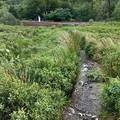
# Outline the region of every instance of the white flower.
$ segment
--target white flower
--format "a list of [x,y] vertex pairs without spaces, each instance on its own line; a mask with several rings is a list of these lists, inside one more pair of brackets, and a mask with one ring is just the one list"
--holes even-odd
[[9,53],[11,51],[9,49],[5,49],[7,50],[5,51]]

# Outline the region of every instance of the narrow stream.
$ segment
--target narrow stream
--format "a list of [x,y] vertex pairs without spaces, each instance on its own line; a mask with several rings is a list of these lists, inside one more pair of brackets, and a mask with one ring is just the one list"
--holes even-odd
[[88,71],[89,69],[94,68],[98,68],[97,63],[92,62],[87,59],[84,51],[81,51],[81,59],[82,65],[79,77],[78,76],[78,80],[75,86],[75,89],[72,96],[72,101],[70,106],[64,111],[63,120],[99,120],[100,110],[101,109],[100,100],[99,95],[100,97],[100,83],[92,82],[89,81],[87,77]]

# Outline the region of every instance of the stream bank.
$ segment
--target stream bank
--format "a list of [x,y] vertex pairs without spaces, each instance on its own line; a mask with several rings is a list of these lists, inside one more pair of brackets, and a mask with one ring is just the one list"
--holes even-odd
[[84,51],[81,51],[81,60],[82,64],[80,72],[77,83],[76,82],[75,89],[72,95],[72,99],[71,103],[69,107],[65,109],[63,116],[63,120],[98,120],[100,119],[101,103],[100,99],[101,87],[101,83],[97,82],[92,82],[92,80],[90,81],[87,76],[88,72],[88,70],[93,68],[95,69],[100,66],[96,63],[87,59],[86,55]]

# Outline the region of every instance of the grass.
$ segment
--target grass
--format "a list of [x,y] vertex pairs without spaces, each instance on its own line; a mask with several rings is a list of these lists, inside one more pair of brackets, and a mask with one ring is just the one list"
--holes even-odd
[[106,119],[114,119],[109,115],[111,115],[117,119],[119,119],[120,118],[119,109],[119,101],[120,95],[118,94],[120,89],[119,87],[120,73],[120,24],[117,22],[111,22],[109,23],[96,23],[92,25],[84,27],[85,28],[78,28],[86,37],[86,49],[85,47],[86,52],[90,58],[96,61],[100,64],[101,64],[104,72],[105,77],[104,79],[108,82],[104,85],[102,93],[102,102],[104,109],[104,111],[102,115],[100,116],[106,116],[105,120]]
[[[120,64],[119,60],[120,40],[120,22],[111,22],[109,23],[96,23],[86,26],[79,26],[71,27],[67,26],[61,27],[41,27],[33,28],[35,27],[10,26],[0,25],[0,88],[0,119],[7,120],[8,119],[14,120],[18,119],[23,120],[31,119],[40,120],[57,120],[61,119],[64,108],[69,102],[69,98],[73,89],[77,75],[79,72],[80,63],[79,62],[80,46],[85,49],[86,53],[92,59],[102,64],[104,73],[107,78],[115,77],[120,77]],[[83,41],[86,40],[86,42]]]
[[71,94],[79,69],[79,55],[80,47],[79,43],[80,39],[80,34],[74,31],[70,32],[67,32],[61,29],[49,28],[42,28],[44,27],[36,28],[28,28],[16,26],[17,27],[7,26],[0,26],[0,38],[1,42],[0,51],[0,62],[1,66],[0,67],[1,74],[0,85],[1,89],[0,90],[0,103],[1,107],[0,118],[4,120],[10,119],[14,120],[19,119],[23,120],[24,119],[47,120],[51,120],[55,119],[57,120],[61,118],[61,115],[65,105],[69,102],[69,98]]

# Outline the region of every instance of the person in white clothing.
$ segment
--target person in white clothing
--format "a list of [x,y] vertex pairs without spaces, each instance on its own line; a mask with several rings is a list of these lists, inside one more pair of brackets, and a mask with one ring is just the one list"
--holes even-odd
[[39,15],[38,17],[38,21],[41,22],[41,19]]

